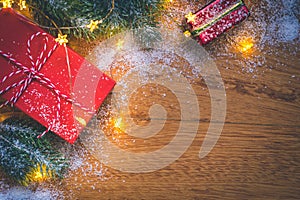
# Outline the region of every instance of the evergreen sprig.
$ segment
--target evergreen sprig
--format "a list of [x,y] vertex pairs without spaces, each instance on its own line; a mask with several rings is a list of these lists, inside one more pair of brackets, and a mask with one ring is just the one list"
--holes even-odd
[[[36,137],[45,130],[45,128],[32,119],[25,117],[10,117],[0,124],[0,166],[6,174],[7,174],[22,185],[27,185],[31,182],[38,181],[37,178],[42,178],[42,179],[59,177],[59,178],[63,177],[64,172],[68,166],[68,161],[61,152],[58,151],[50,141],[58,140],[50,133],[39,139]],[[41,177],[34,177],[39,176]]]
[[[162,8],[162,4],[163,0],[114,0],[114,8],[111,13],[110,11],[113,6],[111,0],[42,0],[44,1],[36,0],[29,0],[28,3],[39,10],[32,9],[35,19],[40,25],[53,27],[53,24],[41,14],[41,12],[48,16],[52,20],[60,27],[63,29],[64,34],[70,34],[79,38],[94,38],[98,35],[108,37],[125,29],[139,28],[147,26],[153,27],[157,25],[156,19],[160,12],[159,12]],[[96,20],[104,18],[109,12],[109,14],[102,23],[98,25],[100,27],[93,32],[84,26],[90,23],[91,20]]]

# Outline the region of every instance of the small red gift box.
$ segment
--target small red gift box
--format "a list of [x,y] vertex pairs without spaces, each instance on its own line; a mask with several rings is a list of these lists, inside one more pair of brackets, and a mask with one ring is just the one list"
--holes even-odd
[[206,44],[210,42],[226,31],[242,21],[248,17],[250,13],[242,0],[215,0],[210,3],[195,13],[196,14],[190,13],[184,17],[186,17],[186,21],[188,25],[188,31],[184,34],[191,35],[197,39],[200,44],[202,45]]
[[21,15],[9,8],[0,10],[0,64],[1,68],[0,75],[0,94],[7,100],[6,104],[10,104],[14,105],[46,127],[70,143],[74,143],[80,132],[86,125],[114,86],[115,82],[72,50],[63,45],[58,44],[52,36],[46,33],[40,28]]

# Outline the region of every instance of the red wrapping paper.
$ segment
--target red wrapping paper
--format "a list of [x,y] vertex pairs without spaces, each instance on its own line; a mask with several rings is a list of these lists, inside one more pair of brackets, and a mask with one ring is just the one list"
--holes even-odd
[[[9,8],[0,10],[0,50],[11,56],[17,61],[28,68],[32,67],[32,60],[37,61],[38,57],[42,51],[46,40],[44,36],[35,37],[30,44],[30,53],[28,53],[28,42],[30,37],[38,32],[42,32],[49,40],[47,44],[47,49],[43,57],[47,57],[49,51],[56,43],[57,47],[49,57],[39,72],[45,76],[45,80],[50,80],[51,84],[42,82],[35,78],[23,92],[14,105],[46,127],[51,127],[52,131],[70,143],[74,143],[83,129],[109,93],[115,85],[115,81],[110,78],[75,52],[63,45],[57,45],[54,38],[36,25],[32,23],[27,19],[13,10]],[[27,79],[30,73],[26,72],[14,74],[3,82],[3,79],[17,70],[16,65],[10,61],[4,56],[0,56],[0,64],[1,68],[0,75],[0,91],[12,86],[12,88],[2,94],[2,97],[9,101],[23,86],[15,84]],[[67,63],[67,56],[69,60],[69,66]],[[57,94],[63,94],[59,97]],[[70,98],[73,102],[68,101]],[[33,56],[31,61],[30,56]]]
[[215,0],[198,11],[193,14],[193,20],[186,19],[191,35],[196,38],[198,42],[202,45],[206,44],[210,42],[231,28],[247,18],[250,14],[249,11],[245,5],[242,0]]

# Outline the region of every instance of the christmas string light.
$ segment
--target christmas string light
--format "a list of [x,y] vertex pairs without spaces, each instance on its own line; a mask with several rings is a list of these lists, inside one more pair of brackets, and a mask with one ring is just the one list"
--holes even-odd
[[26,5],[26,1],[24,0],[20,0],[18,4],[18,5],[20,8],[20,10],[23,10],[27,8]]
[[[0,164],[3,170],[14,180],[24,186],[27,186],[33,183],[38,183],[50,180],[54,180],[57,178],[62,178],[69,164],[69,160],[59,151],[55,151],[54,143],[49,142],[55,138],[46,138],[39,140],[35,138],[39,131],[43,130],[43,126],[37,123],[30,118],[22,117],[23,113],[4,113],[5,121],[0,123],[1,134],[0,135],[0,148],[4,154],[0,155],[1,159]],[[1,114],[0,117],[1,118],[3,114]]]
[[250,48],[251,50],[254,45],[253,40],[252,38],[246,38],[244,39],[239,42],[238,43],[238,49],[243,53],[249,52]]
[[88,26],[86,27],[90,29],[90,32],[92,32],[96,29],[98,28],[98,24],[101,24],[102,22],[102,20],[98,21],[100,20],[93,21],[95,20],[91,20],[90,24],[86,25]]
[[194,23],[197,16],[195,15],[191,12],[189,12],[186,16],[185,14],[185,18],[186,18],[188,23],[192,22],[193,23]]
[[54,40],[57,42],[61,45],[68,43],[67,36],[68,35],[63,35],[59,33],[57,38]]
[[34,183],[32,182],[38,183],[43,182],[52,178],[54,173],[49,169],[46,168],[48,167],[44,164],[42,164],[42,165],[38,163],[35,168],[32,168],[30,172],[25,175],[25,180],[21,181],[21,184],[25,186],[28,186],[29,183]]
[[[1,1],[0,2],[1,3],[2,3],[3,8],[12,8],[12,7],[15,2],[12,0],[3,0]],[[26,9],[27,8],[26,5],[26,1],[24,0],[19,0],[18,7],[19,5],[20,10]]]
[[[64,27],[59,27],[55,24],[53,20],[52,20],[38,9],[30,5],[28,5],[28,7],[32,8],[36,10],[41,14],[47,19],[50,20],[54,27],[45,26],[39,25],[40,27],[50,29],[57,29],[62,36],[62,34],[60,30],[66,30],[82,28],[88,28],[92,34],[92,32],[100,27],[98,25],[100,24],[109,17],[109,16],[113,11],[115,7],[115,0],[112,0],[111,3],[111,7],[106,16],[101,19],[96,20],[92,20],[91,19],[90,24],[82,25],[83,26]],[[2,3],[3,6],[1,7],[6,8],[12,8],[14,1],[12,0],[2,0],[0,3]],[[27,8],[27,6],[26,0],[19,0],[18,5],[20,10],[23,10]]]
[[121,50],[122,49],[124,44],[124,40],[119,39],[116,45],[118,50]]
[[186,37],[190,37],[191,36],[191,32],[187,30],[184,32],[184,34]]
[[1,2],[0,0],[1,4],[2,2],[3,8],[11,8],[13,3],[13,1],[11,0],[3,0]]
[[60,30],[68,30],[82,28],[87,28],[92,32],[98,28],[100,27],[98,25],[100,24],[108,18],[115,8],[115,0],[111,0],[111,7],[106,16],[101,19],[95,20],[91,20],[89,24],[78,26],[77,26],[59,27],[55,24],[53,20],[52,20],[47,16],[39,10],[31,6],[29,7],[33,8],[43,15],[45,17],[50,20],[55,27],[52,27],[39,25],[40,27],[51,30],[55,29],[60,31],[60,34],[62,34]]
[[8,113],[1,113],[0,116],[0,123],[7,119],[8,118],[9,118],[15,113],[11,112],[6,112]]

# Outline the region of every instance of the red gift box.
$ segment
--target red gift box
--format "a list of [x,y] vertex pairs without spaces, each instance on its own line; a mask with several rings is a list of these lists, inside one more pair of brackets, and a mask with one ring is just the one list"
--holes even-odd
[[199,43],[203,45],[209,43],[220,35],[228,30],[248,17],[250,13],[248,9],[242,0],[215,0],[210,3],[198,11],[194,14],[190,12],[186,17],[186,21],[188,25],[189,29],[188,33],[197,39]]
[[90,63],[73,51],[65,46],[58,44],[52,36],[46,33],[39,27],[31,22],[23,16],[15,12],[13,9],[8,8],[0,10],[0,64],[1,68],[0,75],[0,94],[7,100],[6,104],[13,104],[27,114],[46,127],[70,143],[74,143],[82,129],[84,128],[114,86],[115,82]]

